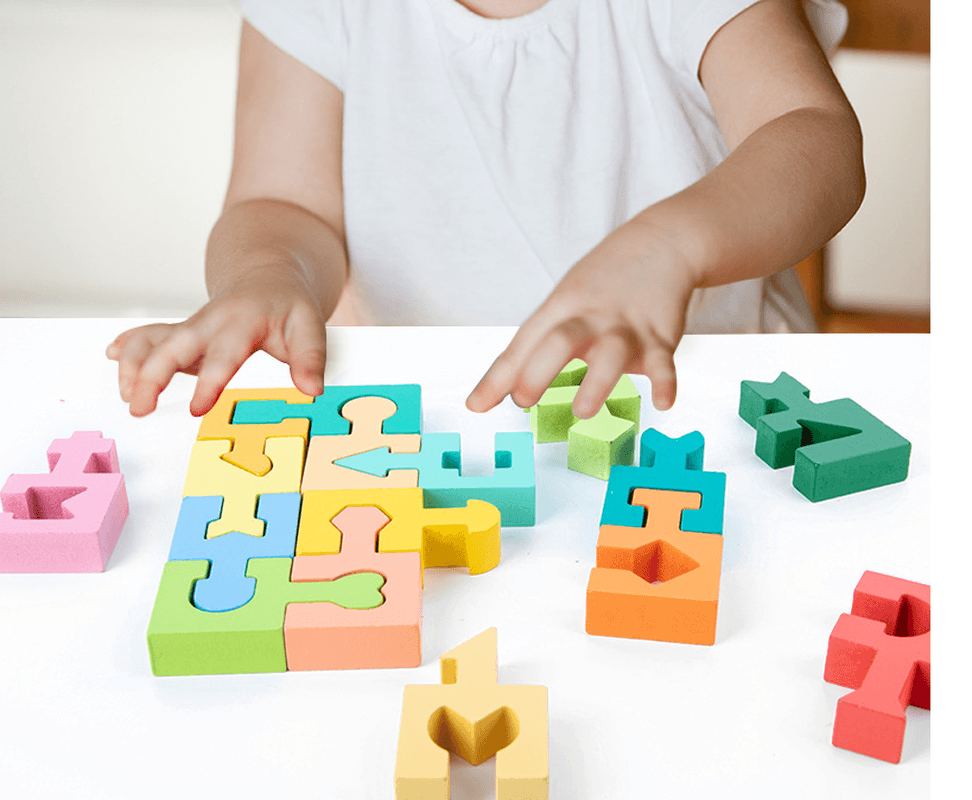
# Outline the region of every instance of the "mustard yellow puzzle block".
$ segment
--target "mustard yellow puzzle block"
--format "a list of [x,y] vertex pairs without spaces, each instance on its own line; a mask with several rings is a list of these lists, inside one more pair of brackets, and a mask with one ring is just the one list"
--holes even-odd
[[228,463],[223,457],[230,449],[232,443],[227,440],[196,441],[193,445],[182,496],[220,496],[224,497],[221,517],[209,523],[205,537],[210,538],[234,531],[262,537],[265,523],[255,517],[257,501],[260,494],[299,492],[304,452],[304,439],[297,437],[276,437],[266,440],[266,453],[274,467],[262,477]]
[[353,506],[370,506],[379,508],[390,520],[379,532],[379,553],[420,552],[422,568],[467,567],[472,575],[492,570],[499,562],[501,554],[499,510],[491,504],[471,498],[465,507],[449,508],[424,508],[423,491],[420,487],[402,488],[329,490],[305,491],[295,551],[297,556],[333,554],[341,550],[341,534],[332,521],[345,508]]
[[549,777],[548,704],[546,687],[497,685],[497,630],[491,628],[440,657],[441,685],[413,685],[405,687],[395,773],[396,800],[449,800],[449,751],[476,765],[495,755],[497,800],[547,800]]

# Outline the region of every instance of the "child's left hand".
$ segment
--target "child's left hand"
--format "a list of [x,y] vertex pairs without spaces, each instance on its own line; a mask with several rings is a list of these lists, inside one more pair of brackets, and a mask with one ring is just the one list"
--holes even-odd
[[684,330],[686,311],[693,289],[700,283],[688,257],[674,244],[672,237],[640,215],[617,229],[570,269],[545,302],[525,322],[467,399],[467,408],[480,413],[495,407],[508,394],[520,408],[534,405],[568,361],[579,356],[590,366],[573,402],[572,411],[578,418],[590,418],[599,410],[623,373],[644,373],[651,380],[653,405],[665,411],[675,402],[676,376],[673,355]]

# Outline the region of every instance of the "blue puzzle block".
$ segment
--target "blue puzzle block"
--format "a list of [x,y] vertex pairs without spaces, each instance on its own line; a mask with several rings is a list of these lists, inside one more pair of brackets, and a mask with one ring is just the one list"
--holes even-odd
[[350,421],[340,414],[345,402],[362,397],[384,397],[393,401],[397,407],[396,413],[383,421],[382,432],[386,434],[419,434],[421,427],[421,386],[414,384],[394,385],[327,386],[322,394],[309,403],[289,403],[284,400],[243,400],[236,403],[232,420],[232,424],[277,424],[288,418],[308,419],[310,423],[309,435],[350,435]]
[[210,564],[208,577],[195,582],[191,601],[197,609],[210,612],[229,611],[243,606],[253,598],[256,588],[256,579],[245,575],[249,558],[294,557],[301,497],[299,493],[261,494],[255,515],[266,523],[264,536],[259,537],[233,532],[206,539],[207,524],[221,517],[223,496],[207,496],[185,497],[182,503],[169,555],[169,561],[209,560]]
[[418,485],[423,489],[427,507],[463,507],[468,499],[479,499],[491,503],[499,509],[503,526],[531,526],[535,524],[535,509],[536,487],[533,434],[529,432],[502,432],[495,435],[494,474],[489,476],[461,476],[460,436],[456,433],[431,433],[422,435],[420,452],[416,453],[391,453],[388,447],[381,447],[336,460],[335,465],[383,478],[392,470],[418,469]]
[[704,437],[698,430],[673,440],[654,429],[647,429],[640,439],[640,466],[614,466],[611,470],[600,523],[630,527],[645,527],[647,510],[643,507],[630,505],[633,489],[640,488],[671,491],[697,492],[701,495],[700,509],[684,509],[680,528],[685,531],[721,534],[723,529],[726,479],[726,473],[703,471]]

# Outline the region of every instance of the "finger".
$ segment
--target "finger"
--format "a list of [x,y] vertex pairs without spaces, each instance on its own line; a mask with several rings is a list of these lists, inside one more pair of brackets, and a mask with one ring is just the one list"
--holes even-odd
[[572,405],[572,412],[577,418],[586,419],[594,416],[601,408],[614,388],[637,349],[637,344],[632,334],[621,331],[611,331],[601,336],[587,354],[588,369],[574,398]]
[[652,403],[657,410],[662,411],[670,409],[675,402],[677,386],[676,372],[672,350],[663,346],[650,347],[643,359],[643,372],[650,379],[652,390]]
[[324,370],[326,359],[326,331],[319,314],[295,310],[289,319],[287,332],[289,360],[291,377],[296,388],[305,394],[317,396],[324,391]]
[[113,343],[121,346],[117,356],[119,393],[123,402],[130,403],[136,380],[143,364],[158,344],[164,341],[170,330],[170,325],[160,324],[134,329],[123,334]]
[[155,410],[159,396],[169,383],[176,372],[193,372],[205,349],[205,338],[184,327],[176,327],[169,337],[157,346],[145,360],[133,382],[133,386],[129,400],[130,412],[133,416],[144,416]]
[[190,413],[194,416],[202,416],[214,406],[223,390],[245,361],[258,349],[264,333],[258,329],[242,331],[229,325],[219,330],[209,343],[198,369],[196,385],[190,403]]

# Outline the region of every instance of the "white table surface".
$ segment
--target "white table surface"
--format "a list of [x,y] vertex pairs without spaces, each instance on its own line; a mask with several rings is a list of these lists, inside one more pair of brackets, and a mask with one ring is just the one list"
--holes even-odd
[[[595,637],[584,633],[585,592],[606,483],[566,470],[566,444],[537,445],[537,526],[503,529],[503,559],[495,570],[475,577],[459,569],[426,572],[422,667],[411,669],[155,678],[150,670],[145,633],[178,511],[186,464],[199,422],[187,413],[194,379],[179,375],[149,418],[134,420],[117,397],[114,365],[102,356],[106,344],[133,320],[0,320],[0,415],[4,421],[0,474],[44,472],[49,441],[79,430],[99,430],[116,441],[132,510],[105,574],[0,576],[0,794],[12,798],[316,797],[337,800],[393,797],[393,775],[403,686],[438,682],[439,655],[492,625],[499,629],[499,682],[548,686],[551,799],[766,797],[926,798],[930,790],[930,712],[909,708],[902,763],[894,766],[831,746],[836,700],[849,690],[822,681],[828,636],[865,569],[930,583],[930,336],[758,336],[686,337],[678,351],[679,399],[670,413],[651,408],[647,378],[633,376],[642,396],[642,423],[674,437],[698,429],[706,438],[705,467],[728,473],[718,629],[714,647]],[[755,433],[737,414],[740,380],[772,381],[783,370],[809,387],[813,401],[850,397],[913,442],[910,477],[903,483],[813,505],[792,488],[792,468],[773,471],[753,455]],[[462,433],[464,472],[486,470],[494,431],[528,430],[528,418],[509,401],[483,417],[464,410],[465,396],[512,335],[509,328],[331,329],[327,380],[333,383],[421,383],[424,430]],[[453,757],[453,798],[492,798],[492,761],[476,769]],[[287,368],[260,354],[247,362],[232,386],[288,386]]]

